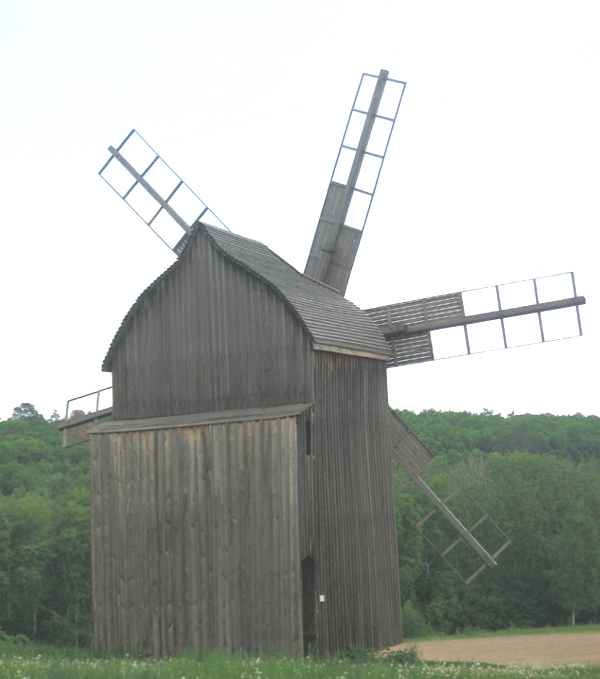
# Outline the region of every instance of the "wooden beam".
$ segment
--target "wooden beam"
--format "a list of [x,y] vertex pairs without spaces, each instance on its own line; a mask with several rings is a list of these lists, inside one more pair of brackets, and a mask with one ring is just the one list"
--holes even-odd
[[112,406],[107,408],[75,418],[71,418],[67,420],[62,420],[57,423],[58,430],[63,430],[79,426],[83,424],[97,420],[97,419],[112,415]]
[[190,227],[180,216],[154,189],[128,162],[114,147],[109,146],[108,150],[123,166],[134,178],[154,199],[174,220],[186,233],[190,234],[192,230]]
[[495,567],[497,563],[450,510],[425,482],[418,476],[407,472],[415,483],[427,496],[443,514],[469,546],[476,552],[489,567]]

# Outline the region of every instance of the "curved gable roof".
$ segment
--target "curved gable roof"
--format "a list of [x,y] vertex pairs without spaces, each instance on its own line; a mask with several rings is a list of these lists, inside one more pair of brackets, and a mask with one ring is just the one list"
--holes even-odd
[[102,366],[103,371],[110,371],[112,356],[121,337],[143,301],[162,281],[170,277],[194,245],[197,233],[202,230],[224,256],[234,261],[253,274],[268,283],[291,308],[307,330],[316,348],[359,353],[385,359],[390,357],[389,346],[377,325],[361,310],[332,288],[300,273],[262,243],[232,233],[219,228],[199,223],[189,240],[182,255],[140,295],[123,320],[110,346]]

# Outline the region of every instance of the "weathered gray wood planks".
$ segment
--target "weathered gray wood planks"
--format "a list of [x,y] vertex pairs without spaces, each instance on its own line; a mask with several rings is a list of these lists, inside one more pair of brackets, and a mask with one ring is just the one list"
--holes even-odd
[[301,504],[302,545],[311,545],[309,553],[315,560],[317,596],[323,595],[326,601],[317,603],[317,651],[337,652],[352,644],[363,647],[382,648],[400,641],[400,596],[391,465],[391,444],[389,436],[385,362],[337,354],[315,352],[315,396],[314,415],[315,456],[305,456],[299,472],[306,475],[301,484],[304,500]]
[[112,651],[165,655],[190,647],[199,649],[222,648],[232,651],[301,653],[302,631],[301,610],[299,517],[297,483],[297,416],[236,423],[224,423],[155,431],[94,434],[92,460],[94,556],[94,597],[97,647]]
[[187,648],[302,653],[307,642],[319,653],[335,653],[350,644],[378,649],[400,641],[400,601],[385,367],[389,352],[381,331],[366,315],[330,288],[303,276],[258,243],[199,224],[181,258],[143,294],[126,317],[112,345],[104,367],[113,371],[115,421],[92,428],[95,641],[98,649],[165,656]]

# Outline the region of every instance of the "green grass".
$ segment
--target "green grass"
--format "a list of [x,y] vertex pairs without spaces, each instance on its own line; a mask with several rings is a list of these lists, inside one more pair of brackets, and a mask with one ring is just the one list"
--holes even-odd
[[405,665],[375,659],[360,653],[351,659],[328,658],[324,659],[277,657],[252,658],[241,655],[228,656],[222,653],[210,653],[199,659],[192,654],[166,660],[105,657],[88,650],[34,645],[24,646],[0,643],[0,678],[5,679],[248,679],[464,679],[585,679],[600,678],[600,667],[534,668],[512,668],[474,663],[420,663]]
[[413,643],[421,641],[431,641],[448,640],[464,638],[473,638],[496,637],[564,633],[573,634],[587,632],[600,632],[600,624],[590,624],[588,625],[582,625],[558,627],[530,628],[511,628],[495,631],[491,631],[476,629],[466,630],[462,632],[451,635],[445,635],[435,634],[426,636],[407,639],[407,643]]

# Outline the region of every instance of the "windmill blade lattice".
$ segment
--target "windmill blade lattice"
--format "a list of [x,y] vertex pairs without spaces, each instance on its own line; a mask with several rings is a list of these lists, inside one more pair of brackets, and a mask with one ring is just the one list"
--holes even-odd
[[388,78],[388,72],[382,69],[379,76],[363,74],[346,127],[304,273],[309,276],[327,284],[344,294],[369,212],[405,88],[406,83]]
[[[389,425],[392,442],[392,457],[398,468],[395,474],[398,486],[396,494],[406,491],[407,487],[415,485],[434,506],[421,506],[421,516],[415,526],[433,549],[433,560],[439,557],[467,584],[471,583],[486,567],[492,568],[497,565],[496,559],[512,542],[460,483],[456,481],[448,471],[445,476],[451,483],[442,496],[438,495],[425,477],[435,463],[435,457],[394,411],[389,409]],[[429,529],[434,523],[433,530],[423,530],[427,521]]]
[[126,202],[163,242],[179,256],[192,230],[192,224],[201,219],[208,224],[226,226],[136,131],[132,130],[117,148],[109,146],[111,157],[98,173],[109,186]]
[[365,310],[371,319],[379,326],[390,346],[392,353],[388,368],[403,365],[570,338],[582,335],[579,307],[586,303],[585,297],[577,295],[573,272],[561,274],[405,302]]

